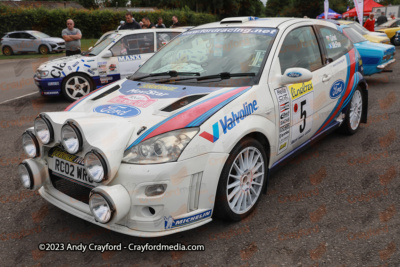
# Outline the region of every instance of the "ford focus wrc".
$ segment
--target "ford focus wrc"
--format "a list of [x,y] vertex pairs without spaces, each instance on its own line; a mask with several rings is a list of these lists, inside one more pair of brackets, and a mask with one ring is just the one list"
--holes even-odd
[[162,236],[194,228],[210,222],[214,216],[237,222],[252,212],[266,188],[268,177],[288,160],[331,131],[338,129],[348,134],[354,134],[367,117],[367,85],[362,75],[362,60],[353,45],[332,23],[308,19],[239,17],[201,26],[183,33],[149,59],[132,77],[112,83],[71,104],[64,112],[43,112],[23,135],[23,148],[30,158],[19,164],[19,176],[25,189],[38,190],[43,198],[69,213],[98,225],[129,235],[147,237]]

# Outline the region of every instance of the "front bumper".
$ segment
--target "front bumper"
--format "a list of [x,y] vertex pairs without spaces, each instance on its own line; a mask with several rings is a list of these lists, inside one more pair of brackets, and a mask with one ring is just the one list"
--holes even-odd
[[34,76],[34,81],[39,90],[39,92],[43,95],[49,95],[47,96],[56,95],[60,95],[61,93],[62,78],[52,78],[44,79],[40,78],[35,75]]
[[377,66],[378,69],[383,70],[387,67],[395,62],[395,59],[392,59],[387,62],[383,64]]
[[[124,234],[141,237],[157,237],[176,233],[194,228],[210,222],[219,178],[223,166],[229,154],[211,153],[178,162],[149,165],[141,165],[121,164],[117,174],[108,186],[119,184],[123,186],[129,194],[131,203],[128,214],[122,219],[115,222],[104,224],[96,222],[90,210],[89,205],[71,197],[55,188],[50,177],[46,177],[39,192],[47,201],[73,215],[98,225]],[[149,197],[145,195],[145,188],[150,185],[161,184],[167,184],[166,190],[162,195]],[[154,210],[154,215],[148,212],[150,207]],[[50,157],[47,164],[51,166]],[[51,171],[46,174],[50,176]]]

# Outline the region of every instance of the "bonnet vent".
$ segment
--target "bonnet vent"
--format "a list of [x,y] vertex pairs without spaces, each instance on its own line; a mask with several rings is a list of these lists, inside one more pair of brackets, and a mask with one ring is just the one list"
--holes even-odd
[[118,85],[115,86],[109,89],[97,96],[91,99],[93,101],[95,101],[104,97],[114,92],[119,89],[120,89],[120,86]]
[[181,108],[207,95],[208,94],[201,94],[199,95],[191,95],[180,99],[168,106],[161,110],[162,111],[167,112],[171,112]]

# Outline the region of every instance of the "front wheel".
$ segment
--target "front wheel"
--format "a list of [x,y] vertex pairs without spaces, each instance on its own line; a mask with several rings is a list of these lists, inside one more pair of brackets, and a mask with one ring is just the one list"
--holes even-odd
[[8,56],[9,56],[13,55],[13,51],[11,47],[7,46],[6,46],[4,47],[3,48],[3,55]]
[[39,48],[39,53],[43,55],[48,54],[49,52],[49,48],[45,45],[41,45]]
[[70,101],[75,101],[84,96],[88,94],[93,90],[94,86],[92,80],[87,76],[83,74],[77,73],[76,73],[64,79],[63,83],[62,84],[62,92],[65,97]]
[[353,135],[358,130],[363,112],[363,95],[361,89],[358,87],[355,91],[352,97],[349,108],[348,109],[345,116],[345,119],[341,127],[342,132],[347,133],[345,134]]
[[261,196],[266,182],[267,164],[267,158],[263,147],[257,140],[250,138],[246,138],[237,144],[231,153],[226,162],[222,171],[217,190],[214,215],[225,220],[235,221],[239,221],[246,217],[253,211]]

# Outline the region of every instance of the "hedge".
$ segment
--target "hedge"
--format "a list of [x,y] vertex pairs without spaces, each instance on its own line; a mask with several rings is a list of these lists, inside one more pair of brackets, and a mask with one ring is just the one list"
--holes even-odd
[[[56,9],[50,10],[43,8],[14,8],[6,6],[0,4],[0,33],[3,34],[7,32],[18,30],[35,30],[43,32],[53,37],[61,36],[62,29],[66,28],[66,20],[72,18],[75,23],[75,27],[80,29],[84,38],[98,38],[105,32],[116,29],[119,25],[121,20],[125,20],[125,15],[126,11],[98,10],[83,10],[70,8],[66,9]],[[182,26],[195,26],[211,22],[217,21],[217,17],[211,14],[199,13],[187,10],[158,10],[154,12],[141,12],[133,13],[134,18],[139,21],[147,15],[154,24],[158,17],[163,17],[165,26],[169,27],[172,23],[171,19],[173,15],[177,16]]]

